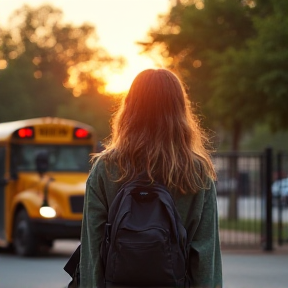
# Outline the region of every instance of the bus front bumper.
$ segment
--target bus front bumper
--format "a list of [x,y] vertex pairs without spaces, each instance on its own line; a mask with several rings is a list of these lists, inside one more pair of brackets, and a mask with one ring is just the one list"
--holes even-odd
[[82,220],[75,221],[75,220],[52,219],[31,219],[31,223],[33,228],[33,232],[34,232],[36,236],[47,239],[80,239],[81,231]]

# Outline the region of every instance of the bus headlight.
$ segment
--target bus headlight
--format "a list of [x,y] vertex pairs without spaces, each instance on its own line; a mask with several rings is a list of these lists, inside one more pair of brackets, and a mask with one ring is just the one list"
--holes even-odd
[[54,218],[56,216],[56,212],[55,209],[49,206],[43,206],[39,209],[41,210],[39,211],[41,216],[45,218]]

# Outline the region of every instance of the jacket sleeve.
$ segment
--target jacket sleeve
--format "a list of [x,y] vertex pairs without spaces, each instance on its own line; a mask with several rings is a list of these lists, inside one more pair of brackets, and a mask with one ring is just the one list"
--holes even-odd
[[86,190],[84,204],[82,225],[81,238],[80,274],[80,288],[100,288],[104,287],[104,280],[103,269],[99,251],[100,251],[100,247],[104,233],[104,229],[107,217],[107,202],[104,196],[105,194],[103,182],[100,176],[96,172],[93,178],[93,185],[91,185],[91,177],[88,178],[86,186]]
[[219,234],[217,205],[215,184],[212,180],[210,188],[205,191],[203,207],[192,240],[190,243],[189,256],[189,270],[192,282],[191,288],[222,288],[222,265],[220,245]]

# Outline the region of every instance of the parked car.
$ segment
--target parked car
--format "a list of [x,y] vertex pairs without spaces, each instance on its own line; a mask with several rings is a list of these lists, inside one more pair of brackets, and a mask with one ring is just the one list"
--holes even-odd
[[277,180],[272,184],[272,188],[273,204],[278,205],[280,199],[280,204],[281,202],[284,206],[288,206],[288,178],[284,178],[284,179]]

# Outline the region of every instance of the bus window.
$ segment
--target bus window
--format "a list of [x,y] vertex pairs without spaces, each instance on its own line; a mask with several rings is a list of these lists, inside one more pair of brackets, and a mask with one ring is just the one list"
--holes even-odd
[[32,145],[28,144],[24,145],[12,145],[12,154],[17,160],[18,171],[37,171],[36,162],[36,157],[39,152],[44,151],[48,154],[49,158],[49,164],[48,171],[62,172],[66,171],[77,172],[88,172],[91,167],[89,163],[90,156],[89,156],[92,151],[92,147],[88,145]]

